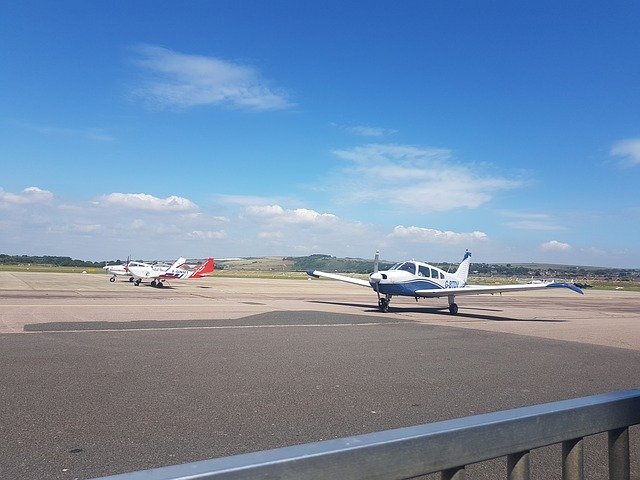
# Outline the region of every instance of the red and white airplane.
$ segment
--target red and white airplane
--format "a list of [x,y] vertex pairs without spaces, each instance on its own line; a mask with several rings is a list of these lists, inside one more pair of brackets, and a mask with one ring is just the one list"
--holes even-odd
[[166,280],[171,279],[184,280],[186,279],[199,278],[206,276],[214,271],[214,258],[208,258],[194,270],[187,269],[183,268],[187,260],[181,256],[174,264],[167,268],[158,269],[155,266],[147,264],[136,264],[130,263],[127,268],[133,279],[135,285],[138,286],[144,280],[151,280],[150,285],[156,287],[163,287]]

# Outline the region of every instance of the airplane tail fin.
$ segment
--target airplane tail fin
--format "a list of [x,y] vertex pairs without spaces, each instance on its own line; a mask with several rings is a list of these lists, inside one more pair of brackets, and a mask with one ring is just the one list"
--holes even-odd
[[175,261],[173,265],[167,269],[167,272],[172,271],[179,268],[185,263],[186,263],[186,258],[182,257],[180,257]]
[[464,257],[462,261],[459,265],[454,275],[461,280],[466,283],[467,281],[470,265],[471,253],[466,249]]
[[214,258],[209,258],[199,266],[193,273],[189,278],[200,278],[214,271]]

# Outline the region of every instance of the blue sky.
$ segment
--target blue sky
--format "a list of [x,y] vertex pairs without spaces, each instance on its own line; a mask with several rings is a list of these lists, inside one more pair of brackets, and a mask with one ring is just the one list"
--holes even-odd
[[640,6],[639,2],[541,1],[446,1],[312,2],[235,0],[170,2],[11,1],[0,4],[0,254],[63,255],[82,259],[205,257],[326,254],[369,258],[377,248],[387,260],[458,261],[467,247],[477,262],[542,262],[640,268],[640,41]]

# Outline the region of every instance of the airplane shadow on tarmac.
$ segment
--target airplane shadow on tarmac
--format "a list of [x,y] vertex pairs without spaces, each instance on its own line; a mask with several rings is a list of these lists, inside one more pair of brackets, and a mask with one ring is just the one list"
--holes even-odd
[[[459,311],[455,318],[472,320],[503,321],[526,322],[559,323],[563,323],[567,320],[537,318],[533,319],[525,319],[478,313],[468,313]],[[415,307],[403,305],[399,307],[389,306],[389,313],[419,313],[441,315],[451,317],[447,307]],[[382,314],[379,309],[374,307],[370,304],[364,304],[348,302],[326,301],[310,301],[310,303],[349,306],[366,309],[366,313],[375,313]],[[471,308],[465,308],[465,310],[471,310],[491,312],[500,312],[503,310],[493,309]]]

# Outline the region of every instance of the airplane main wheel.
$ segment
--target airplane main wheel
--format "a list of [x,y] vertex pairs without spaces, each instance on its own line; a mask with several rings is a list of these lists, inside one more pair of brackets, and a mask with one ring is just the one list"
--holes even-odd
[[111,282],[115,282],[115,277],[112,277],[108,280]]
[[160,288],[164,287],[164,283],[162,281],[158,281],[160,282],[157,282],[156,286],[159,288]]
[[449,310],[451,315],[457,315],[458,311],[458,305],[455,303],[451,303],[449,306]]
[[157,285],[156,281],[154,280],[153,279],[150,285],[153,287],[156,287]]
[[142,280],[138,279],[135,281],[135,285],[138,286],[140,285],[141,281]]
[[133,277],[129,277],[129,282],[134,282],[134,281]]

